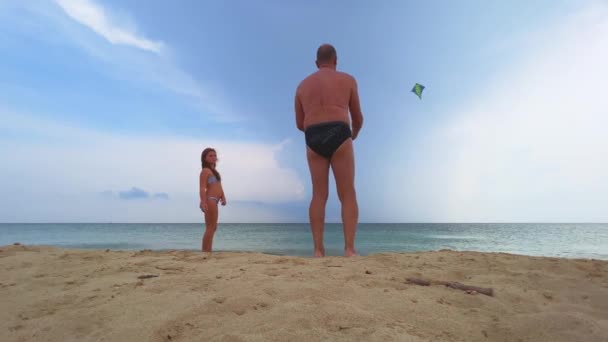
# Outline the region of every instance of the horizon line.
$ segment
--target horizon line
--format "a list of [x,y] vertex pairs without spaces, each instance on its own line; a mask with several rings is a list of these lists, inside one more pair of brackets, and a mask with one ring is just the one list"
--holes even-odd
[[[438,221],[421,221],[417,222],[411,221],[413,222],[360,222],[357,224],[608,224],[608,222],[602,222],[580,221],[575,222],[561,221],[480,221],[460,222]],[[204,225],[206,222],[128,222],[96,221],[85,221],[81,222],[0,222],[0,224],[200,224]],[[217,224],[311,224],[308,222],[220,222]],[[325,222],[325,224],[342,224],[342,222]]]

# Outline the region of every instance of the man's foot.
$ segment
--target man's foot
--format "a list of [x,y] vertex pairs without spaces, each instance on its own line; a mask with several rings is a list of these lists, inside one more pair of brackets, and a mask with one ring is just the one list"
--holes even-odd
[[349,257],[358,256],[358,255],[355,250],[347,250],[349,249],[345,250],[345,257]]

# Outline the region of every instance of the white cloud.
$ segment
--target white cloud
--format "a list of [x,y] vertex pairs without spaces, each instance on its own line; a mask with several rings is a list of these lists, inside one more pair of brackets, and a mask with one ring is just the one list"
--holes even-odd
[[153,87],[167,91],[177,96],[200,112],[206,117],[219,122],[235,122],[244,121],[253,116],[250,108],[244,112],[231,97],[221,84],[205,79],[195,77],[177,63],[175,56],[178,52],[172,50],[169,43],[146,39],[137,34],[135,21],[128,13],[119,13],[115,10],[111,12],[106,8],[90,0],[80,1],[56,0],[52,2],[0,2],[0,28],[34,40],[39,40],[61,48],[79,48],[99,63],[92,63],[90,73],[102,72],[121,82],[129,83],[142,88]]
[[[84,25],[114,44],[123,44],[158,53],[154,56],[137,54],[120,53],[116,51],[109,51],[76,32],[67,32],[73,39],[95,57],[113,63],[116,69],[114,75],[120,78],[128,78],[128,80],[140,80],[144,83],[154,83],[175,93],[192,99],[196,108],[209,114],[218,121],[225,122],[243,121],[245,116],[237,114],[237,110],[222,90],[221,86],[207,82],[201,83],[187,72],[181,69],[171,58],[172,52],[167,44],[161,42],[151,41],[137,36],[133,31],[115,24],[117,15],[111,13],[105,8],[89,0],[54,0],[70,18]],[[136,26],[132,24],[128,26]]]
[[[299,201],[304,198],[304,186],[295,171],[278,164],[277,157],[284,143],[268,144],[243,141],[219,140],[191,140],[172,137],[123,136],[63,125],[13,113],[1,111],[0,130],[6,133],[6,138],[0,138],[0,156],[3,166],[0,172],[0,186],[3,190],[1,222],[13,217],[15,212],[21,213],[20,220],[29,221],[31,217],[62,217],[66,220],[89,213],[88,217],[99,218],[98,209],[120,221],[156,221],[195,222],[201,217],[198,208],[198,179],[201,166],[200,154],[207,145],[216,148],[219,158],[218,169],[222,174],[225,193],[231,205],[223,209],[225,221],[239,221],[257,217],[281,216],[271,210],[272,204]],[[141,188],[150,193],[168,193],[169,201],[123,201],[103,194],[104,191],[120,192],[133,187]],[[268,208],[255,207],[249,201],[268,204]],[[9,137],[28,136],[27,140]]]
[[429,161],[417,165],[415,192],[423,194],[417,201],[427,208],[425,214],[433,220],[452,221],[607,221],[608,176],[608,98],[605,93],[608,68],[608,4],[597,2],[583,11],[532,35],[535,40],[533,46],[528,39],[521,44],[527,48],[518,63],[498,72],[496,77],[483,86],[468,106],[452,112],[450,121],[442,123],[424,144],[428,146],[423,152]]
[[161,52],[163,46],[162,42],[153,41],[139,36],[134,32],[113,22],[106,9],[90,0],[54,0],[65,12],[70,17],[85,26],[86,26],[112,43],[126,45],[145,50],[157,53]]

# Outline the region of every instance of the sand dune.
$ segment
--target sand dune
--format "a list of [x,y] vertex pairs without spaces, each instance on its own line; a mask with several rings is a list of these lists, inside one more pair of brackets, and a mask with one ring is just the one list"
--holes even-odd
[[[267,255],[254,253],[216,253],[210,256],[185,251],[153,252],[72,250],[18,245],[0,247],[0,302],[0,328],[2,341],[552,341],[608,341],[608,261],[532,257],[504,254],[447,251],[397,254],[380,254],[355,258],[329,257],[321,259]],[[494,296],[466,292],[440,285],[422,286],[406,282],[411,277],[451,281],[494,289]]]

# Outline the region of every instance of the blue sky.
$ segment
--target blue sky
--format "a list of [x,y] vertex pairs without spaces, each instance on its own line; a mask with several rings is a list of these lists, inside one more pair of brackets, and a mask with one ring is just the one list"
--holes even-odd
[[[52,1],[0,2],[0,156],[4,162],[0,172],[0,222],[202,222],[197,199],[200,151],[209,145],[217,148],[229,205],[221,210],[221,222],[306,222],[310,188],[302,133],[295,128],[292,97],[299,81],[313,71],[316,48],[323,43],[330,42],[338,49],[339,69],[357,77],[366,124],[355,144],[361,222],[608,222],[605,198],[608,194],[608,139],[603,127],[608,127],[608,98],[601,92],[608,77],[608,4],[603,1],[527,1],[491,2],[349,1],[288,3],[283,1],[191,1],[169,2],[56,0]],[[327,221],[339,222],[339,204],[333,191],[328,202]],[[416,81],[427,86],[421,101],[409,91]]]

